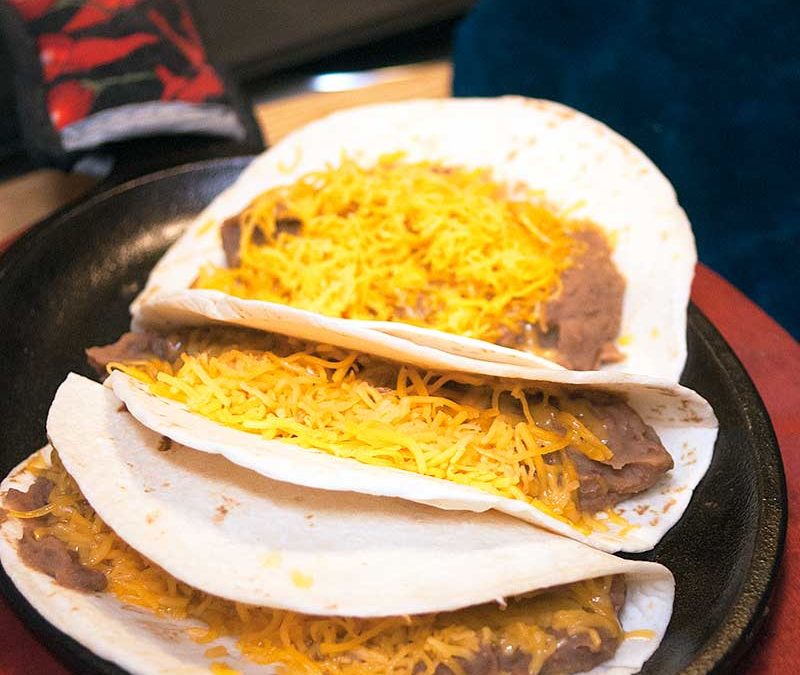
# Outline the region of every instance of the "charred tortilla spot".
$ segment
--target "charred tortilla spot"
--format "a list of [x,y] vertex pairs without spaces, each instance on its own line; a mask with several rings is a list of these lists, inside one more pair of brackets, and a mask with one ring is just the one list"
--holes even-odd
[[216,507],[216,513],[213,519],[215,523],[221,523],[229,513],[229,507],[223,504]]
[[222,503],[216,509],[216,513],[213,519],[216,523],[222,522],[232,509],[240,505],[240,501],[222,494]]
[[172,440],[166,436],[162,436],[159,441],[158,450],[160,452],[166,452],[170,450],[172,446]]

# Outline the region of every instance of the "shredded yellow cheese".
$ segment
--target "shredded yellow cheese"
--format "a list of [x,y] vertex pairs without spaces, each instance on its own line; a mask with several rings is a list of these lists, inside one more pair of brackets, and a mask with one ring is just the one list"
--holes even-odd
[[[535,675],[557,647],[555,634],[585,635],[592,649],[599,649],[602,635],[619,641],[623,634],[611,597],[612,576],[592,579],[509,600],[506,609],[494,604],[435,614],[367,619],[331,616],[314,616],[232,602],[200,591],[177,580],[136,552],[116,535],[84,499],[77,484],[64,469],[54,451],[52,467],[34,470],[54,483],[49,503],[55,505],[33,531],[36,538],[54,535],[77,553],[82,564],[106,574],[109,590],[123,603],[142,607],[166,617],[197,619],[203,626],[190,629],[190,637],[202,644],[209,644],[224,636],[233,637],[242,655],[260,664],[281,664],[277,672],[336,675],[397,674],[432,675],[440,665],[455,673],[464,673],[463,664],[483,648],[496,648],[506,654],[518,650],[530,655],[529,672]],[[225,646],[209,646],[204,655],[214,660],[229,654]],[[213,673],[233,672],[227,664],[218,661],[210,666]]]
[[[585,246],[571,236],[574,231],[597,226],[557,213],[539,194],[522,186],[509,187],[494,180],[487,169],[467,170],[429,162],[406,162],[401,152],[382,156],[374,166],[365,168],[344,156],[340,165],[306,175],[293,184],[274,188],[257,197],[242,213],[238,268],[207,266],[201,270],[194,286],[243,297],[281,303],[337,317],[382,320],[398,320],[495,342],[519,333],[527,323],[546,329],[545,303],[560,291],[560,276]],[[280,224],[290,217],[299,231],[285,231]]]
[[594,422],[590,405],[555,388],[531,388],[529,383],[424,371],[325,345],[307,345],[275,336],[270,349],[248,348],[248,344],[236,344],[235,337],[248,334],[226,331],[227,339],[204,340],[200,349],[185,351],[174,365],[160,361],[109,364],[146,383],[154,394],[182,402],[192,411],[224,425],[271,439],[278,439],[369,464],[400,469],[468,485],[501,496],[524,501],[587,532],[604,526],[578,506],[579,479],[565,449],[572,448],[592,459],[608,460],[613,452],[589,427],[602,432],[603,426]]

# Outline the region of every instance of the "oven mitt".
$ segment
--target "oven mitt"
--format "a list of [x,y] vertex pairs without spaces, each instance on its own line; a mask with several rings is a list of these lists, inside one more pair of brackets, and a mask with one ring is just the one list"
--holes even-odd
[[237,94],[209,62],[194,21],[184,0],[0,0],[0,21],[15,64],[17,102],[23,134],[32,157],[58,164],[80,152],[114,141],[154,135],[193,134],[222,137],[238,141],[245,139],[247,127],[238,111],[242,108]]

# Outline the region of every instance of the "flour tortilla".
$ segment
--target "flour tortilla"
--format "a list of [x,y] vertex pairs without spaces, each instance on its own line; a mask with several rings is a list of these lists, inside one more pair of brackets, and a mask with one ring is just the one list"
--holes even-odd
[[182,405],[151,395],[144,385],[117,371],[107,381],[141,423],[179,442],[205,452],[222,454],[232,461],[277,480],[328,490],[357,491],[380,496],[399,497],[448,509],[479,511],[496,509],[609,552],[649,550],[682,516],[696,487],[709,466],[718,429],[717,419],[707,402],[693,391],[662,379],[603,371],[579,372],[494,363],[451,354],[378,332],[348,327],[340,332],[330,319],[292,309],[271,309],[265,313],[260,303],[222,296],[204,297],[184,292],[179,302],[153,303],[146,312],[160,315],[158,323],[163,327],[211,323],[235,324],[338,345],[425,368],[523,380],[576,385],[620,394],[655,429],[676,465],[655,487],[620,503],[615,509],[637,528],[629,531],[609,522],[607,532],[584,533],[522,501],[496,496],[470,487],[401,470],[368,465],[225,427],[186,410]]
[[[343,152],[368,166],[384,153],[404,149],[409,160],[429,159],[470,167],[490,167],[499,180],[525,184],[544,192],[549,201],[579,217],[594,220],[615,243],[613,259],[627,281],[619,344],[627,359],[619,363],[607,365],[605,369],[678,379],[686,360],[686,311],[697,254],[689,222],[668,180],[635,146],[596,120],[555,102],[512,97],[495,99],[426,100],[366,106],[335,113],[298,130],[256,159],[233,185],[213,201],[155,267],[143,292],[132,305],[134,327],[156,326],[146,307],[155,300],[190,288],[201,265],[226,263],[217,228],[225,219],[242,211],[255,196],[273,187],[293,182],[305,173],[339,163]],[[500,362],[543,366],[542,358],[484,342],[396,322],[376,322],[333,319],[342,331],[350,324],[377,330],[453,353]],[[260,302],[264,313],[280,313],[282,305]]]
[[[108,389],[72,375],[58,392],[48,419],[48,432],[64,464],[100,516],[133,547],[186,583],[222,597],[323,615],[377,616],[448,610],[605,574],[625,574],[629,591],[620,619],[625,630],[652,629],[655,638],[625,640],[613,658],[591,673],[632,673],[638,671],[663,638],[671,613],[675,585],[668,569],[654,563],[622,560],[499,514],[454,514],[405,501],[306,489],[277,483],[217,457],[211,458],[176,444],[166,452],[160,450],[161,437],[138,424]],[[185,633],[195,622],[170,620],[122,605],[109,593],[84,594],[57,586],[48,576],[27,567],[18,557],[16,543],[21,536],[21,524],[11,517],[0,526],[0,561],[16,586],[45,619],[101,656],[135,673],[207,673],[210,660],[202,655],[208,647],[224,644],[232,656],[219,659],[244,673],[271,672],[242,658],[230,639],[198,646]],[[25,489],[34,481],[22,462],[0,486],[0,490]],[[310,588],[300,590],[290,582],[290,571],[295,567],[314,580]],[[228,511],[221,519],[219,508],[223,504]],[[279,565],[265,564],[265,559],[279,560]]]

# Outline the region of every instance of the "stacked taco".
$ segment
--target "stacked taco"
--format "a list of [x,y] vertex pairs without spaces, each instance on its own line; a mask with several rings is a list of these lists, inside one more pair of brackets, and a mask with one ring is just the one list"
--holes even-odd
[[132,308],[135,327],[155,326],[162,306],[190,306],[206,297],[266,317],[275,315],[321,322],[342,333],[363,326],[449,352],[486,360],[541,367],[556,362],[573,369],[609,369],[678,379],[685,362],[686,309],[696,256],[690,225],[668,181],[636,147],[597,121],[553,102],[512,98],[418,101],[362,107],[337,113],[294,132],[251,164],[235,184],[215,199],[157,265]]
[[167,335],[149,332],[127,333],[114,344],[87,350],[89,359],[126,407],[143,425],[196,450],[219,455],[268,477],[306,487],[402,498],[446,508],[479,512],[492,508],[608,551],[649,550],[680,517],[710,462],[717,430],[716,418],[707,403],[695,393],[678,385],[602,372],[583,373],[482,362],[437,352],[439,364],[409,341],[393,340],[376,332],[365,333],[360,349],[339,346],[246,329],[218,326],[173,331]]
[[685,360],[685,312],[694,253],[690,229],[667,181],[639,152],[597,122],[549,102],[504,99],[492,101],[417,102],[347,111],[308,126],[260,157],[187,231],[158,264],[133,307],[132,330],[111,344],[86,349],[96,379],[70,373],[57,391],[46,422],[49,445],[26,459],[4,480],[0,494],[0,561],[19,590],[48,621],[96,653],[132,672],[493,674],[634,673],[650,657],[667,631],[674,594],[672,575],[664,566],[609,555],[650,550],[682,515],[711,461],[718,423],[706,400],[675,382]]

